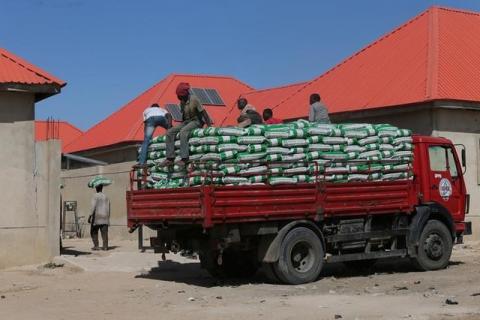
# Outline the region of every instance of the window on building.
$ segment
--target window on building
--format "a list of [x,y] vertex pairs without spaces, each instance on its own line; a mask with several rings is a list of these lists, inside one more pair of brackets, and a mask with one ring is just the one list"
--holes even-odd
[[225,104],[223,100],[219,94],[217,90],[208,88],[191,88],[190,91],[191,94],[196,96],[200,101],[203,105],[224,106],[225,106]]

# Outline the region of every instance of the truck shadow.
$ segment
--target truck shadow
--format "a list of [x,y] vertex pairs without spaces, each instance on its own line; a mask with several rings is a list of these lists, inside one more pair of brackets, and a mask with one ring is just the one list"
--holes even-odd
[[[246,278],[238,278],[220,279],[212,277],[208,272],[200,267],[200,263],[196,262],[182,263],[168,260],[158,262],[158,266],[152,268],[148,271],[134,277],[138,278],[174,282],[190,285],[208,288],[213,287],[236,287],[253,284],[266,284],[270,283],[260,270],[254,276]],[[391,259],[378,262],[372,266],[364,269],[350,268],[342,263],[334,263],[326,264],[323,269],[319,281],[321,282],[323,278],[333,277],[338,278],[348,278],[405,273],[417,273],[419,272],[408,259]],[[465,263],[460,261],[451,261],[447,268],[452,268]]]
[[157,266],[152,268],[147,272],[135,276],[135,278],[139,278],[183,283],[203,287],[214,287],[219,285],[218,280],[210,276],[207,271],[202,269],[199,262],[180,263],[172,260],[167,260],[165,261],[159,261]]
[[[322,271],[321,277],[327,277],[346,278],[362,276],[408,273],[416,273],[420,272],[409,259],[403,258],[396,258],[392,259],[386,259],[382,261],[379,261],[369,267],[360,268],[351,267],[342,263],[333,263],[325,265]],[[447,268],[449,268],[464,264],[464,262],[458,261],[450,261]]]

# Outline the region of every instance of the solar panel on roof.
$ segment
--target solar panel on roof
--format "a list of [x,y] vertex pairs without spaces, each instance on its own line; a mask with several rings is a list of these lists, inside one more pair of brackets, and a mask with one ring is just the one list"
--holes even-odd
[[180,107],[176,104],[166,104],[165,107],[172,116],[172,118],[176,121],[177,121],[181,122],[183,119]]
[[212,102],[212,105],[225,105],[225,104],[216,89],[205,89],[205,91],[209,97],[211,102]]
[[225,104],[219,94],[217,90],[213,89],[195,88],[190,88],[190,93],[194,95],[199,99],[202,104],[206,105],[225,106]]
[[194,95],[199,99],[202,104],[212,104],[212,103],[209,98],[209,97],[203,88],[192,88],[191,90],[193,94]]

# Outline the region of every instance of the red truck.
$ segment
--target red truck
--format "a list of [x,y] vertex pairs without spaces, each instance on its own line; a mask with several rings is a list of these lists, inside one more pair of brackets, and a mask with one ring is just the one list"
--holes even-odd
[[[128,225],[132,233],[138,227],[146,226],[157,231],[157,236],[151,238],[150,247],[159,253],[187,250],[198,252],[202,266],[215,276],[245,276],[253,274],[261,267],[271,281],[295,284],[311,282],[318,278],[325,263],[340,262],[357,267],[367,266],[382,258],[409,257],[420,270],[434,270],[444,268],[448,265],[454,243],[461,243],[464,235],[471,234],[471,224],[464,220],[470,204],[463,177],[465,162],[465,148],[461,151],[462,159],[460,163],[454,146],[449,139],[414,135],[413,179],[393,181],[380,181],[337,183],[324,182],[287,185],[218,186],[214,185],[155,190],[136,188],[138,180],[132,170],[131,191],[127,192]],[[139,228],[139,240],[143,242]]]

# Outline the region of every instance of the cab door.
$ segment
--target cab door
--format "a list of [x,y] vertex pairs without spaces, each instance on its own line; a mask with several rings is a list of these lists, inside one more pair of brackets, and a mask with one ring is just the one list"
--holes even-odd
[[463,203],[462,192],[463,186],[461,176],[461,170],[458,166],[454,152],[455,152],[451,146],[441,145],[429,145],[428,151],[430,170],[429,177],[430,175],[430,201],[437,202],[447,209],[451,214],[454,221],[461,221],[463,216]]

